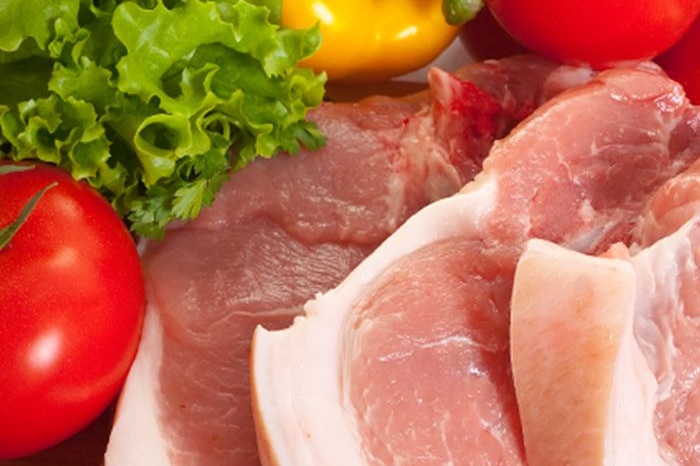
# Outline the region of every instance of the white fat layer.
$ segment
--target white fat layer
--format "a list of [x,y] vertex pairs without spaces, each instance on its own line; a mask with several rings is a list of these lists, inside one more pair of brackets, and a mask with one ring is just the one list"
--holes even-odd
[[[410,155],[405,157],[406,160],[421,160],[412,167],[413,177],[407,177],[403,171],[394,171],[387,181],[388,189],[385,199],[387,206],[387,218],[392,219],[396,222],[401,218],[406,205],[406,192],[415,177],[421,179],[426,198],[432,202],[449,196],[459,190],[464,184],[456,166],[449,162],[449,155],[443,145],[425,142],[432,140],[426,135],[435,134],[436,130],[434,118],[422,117],[413,120],[419,126],[403,135],[400,140],[400,151]],[[432,107],[424,107],[419,115],[424,116],[433,111]],[[443,90],[449,89],[449,85],[445,84],[437,87]],[[436,70],[436,75],[444,78],[445,74]],[[394,222],[392,230],[397,228],[398,224]]]
[[[637,300],[634,327],[635,336],[639,344],[641,352],[647,363],[654,373],[659,386],[655,398],[655,402],[666,400],[671,396],[671,389],[675,382],[674,359],[677,352],[674,336],[675,321],[688,309],[681,292],[681,276],[685,274],[698,275],[698,270],[695,256],[700,248],[700,215],[695,215],[675,232],[636,254],[631,260],[637,274],[639,293]],[[674,448],[662,443],[660,452],[666,459],[668,464],[676,464],[672,458]]]
[[162,361],[162,326],[157,310],[149,304],[145,317],[141,342],[120,397],[117,409],[117,414],[111,433],[104,459],[104,466],[166,466],[170,465],[166,450],[167,440],[162,434],[157,416],[160,411],[156,397],[161,392],[158,378],[159,368]]
[[[696,257],[700,244],[700,215],[696,215],[676,231],[626,260],[632,268],[634,276],[634,300],[613,311],[623,313],[624,321],[620,332],[619,349],[615,360],[605,429],[604,457],[594,463],[588,459],[586,464],[599,464],[603,466],[625,466],[633,464],[643,466],[676,465],[668,446],[659,442],[655,431],[654,414],[658,402],[668,398],[675,378],[673,361],[676,353],[673,330],[675,321],[686,308],[681,286],[682,277],[698,273]],[[550,265],[555,268],[567,263],[566,269],[572,270],[571,264],[576,264],[575,268],[577,276],[595,279],[605,263],[622,261],[605,257],[594,258],[585,256],[541,240],[530,240],[523,258],[536,254],[559,257]],[[514,300],[523,274],[519,267],[516,273]],[[561,288],[576,281],[569,279],[559,284],[558,296],[567,291]],[[524,420],[523,426],[527,449],[528,426]],[[518,311],[514,302],[513,321],[518,322]],[[517,369],[515,370],[516,390],[518,385]],[[542,283],[542,287],[548,287],[550,283]]]
[[[613,381],[606,429],[604,466],[625,466],[629,465],[646,466],[661,466],[670,464],[660,456],[658,442],[656,438],[653,419],[657,401],[658,384],[655,376],[647,362],[634,335],[634,322],[636,318],[634,302],[621,311],[625,314],[620,336],[619,351],[614,368]],[[635,291],[637,296],[643,293],[638,287]]]
[[285,330],[270,331],[260,327],[255,330],[252,359],[253,396],[256,401],[255,412],[258,435],[262,432],[269,447],[270,464],[302,466],[358,466],[366,463],[349,396],[348,374],[343,370],[347,343],[344,341],[345,327],[354,305],[373,281],[396,260],[426,245],[441,239],[477,231],[483,218],[495,204],[498,180],[494,177],[478,177],[460,193],[429,205],[413,216],[373,253],[364,260],[339,286],[307,303],[304,316],[297,317],[293,325]]
[[632,260],[638,275],[638,287],[645,294],[638,299],[635,324],[635,334],[646,360],[654,372],[660,386],[658,397],[660,401],[668,398],[674,381],[673,358],[676,351],[673,332],[674,322],[678,313],[682,313],[685,308],[679,289],[678,276],[690,267],[695,271],[694,250],[700,247],[697,243],[700,226],[700,216],[696,216],[687,222],[676,232],[635,255]]
[[[561,464],[588,466],[657,466],[670,464],[660,457],[653,424],[657,385],[654,375],[642,354],[633,333],[637,293],[635,270],[626,259],[587,256],[543,240],[529,240],[517,268],[514,285],[511,327],[513,373],[529,466]],[[560,335],[556,347],[541,343],[556,334]],[[552,292],[553,279],[557,281],[556,292]],[[590,341],[606,336],[606,341]],[[556,395],[555,400],[542,394]],[[591,413],[604,413],[600,417]]]

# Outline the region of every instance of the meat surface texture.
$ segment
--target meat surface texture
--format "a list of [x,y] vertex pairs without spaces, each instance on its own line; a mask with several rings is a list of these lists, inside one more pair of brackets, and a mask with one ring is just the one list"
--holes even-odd
[[[661,236],[646,248],[635,242],[632,253],[623,245],[616,245],[607,253],[599,257],[586,256],[545,241],[531,240],[518,265],[512,302],[511,345],[513,371],[525,442],[528,464],[532,466],[565,464],[586,466],[667,465],[694,465],[700,463],[700,425],[697,420],[700,413],[700,374],[698,370],[700,331],[700,211],[697,207],[700,191],[687,189],[693,184],[697,185],[697,164],[694,168],[668,182],[653,201],[637,233],[650,229]],[[664,231],[657,220],[662,207],[673,219]],[[686,222],[674,231],[672,224],[684,217]],[[556,293],[552,293],[551,283],[557,282]],[[684,215],[676,215],[680,207]]]
[[[616,242],[629,239],[645,205],[663,183],[687,167],[699,154],[699,112],[686,101],[681,88],[651,66],[605,71],[588,84],[566,91],[540,107],[507,137],[495,143],[480,174],[455,195],[425,207],[407,221],[335,288],[306,303],[305,314],[285,330],[256,329],[253,345],[253,402],[263,463],[273,465],[430,465],[435,464],[518,465],[527,464],[511,370],[509,337],[511,292],[517,262],[529,238],[540,238],[590,255],[603,252]],[[617,329],[629,329],[628,319],[610,323]]]
[[[696,318],[700,311],[698,220],[700,216],[700,160],[661,186],[645,207],[629,241],[631,250],[619,243],[600,257],[588,257],[541,240],[532,240],[518,263],[512,301],[511,340],[512,365],[529,466],[568,464],[619,466],[668,464],[691,465],[700,463],[700,427],[697,423],[700,401],[696,399],[700,384],[698,369],[700,328]],[[551,283],[557,283],[555,294]]]
[[700,372],[697,365],[700,360],[700,319],[700,232],[700,216],[696,216],[678,231],[643,250],[631,258],[637,277],[637,295],[635,311],[635,335],[659,386],[656,393],[653,426],[660,450],[669,464],[687,466],[700,464],[700,424],[698,420],[700,413]]
[[638,292],[635,269],[624,257],[617,258],[588,256],[542,240],[531,240],[520,260],[516,271],[511,310],[511,350],[513,375],[528,466],[562,465],[585,466],[668,465],[660,456],[652,422],[658,384],[634,336],[635,300]]
[[354,104],[324,104],[309,115],[327,136],[327,145],[319,151],[256,161],[231,177],[214,204],[193,222],[170,229],[163,241],[144,244],[143,259],[148,291],[148,308],[142,343],[121,398],[105,458],[105,466],[172,465],[254,465],[259,461],[250,403],[249,358],[251,336],[257,324],[272,329],[289,326],[305,301],[339,283],[354,267],[411,215],[427,204],[456,192],[481,169],[481,164],[494,140],[501,137],[547,97],[564,87],[590,79],[590,72],[559,67],[532,57],[468,66],[460,78],[434,69],[430,75],[430,91],[401,100],[377,97]]
[[700,160],[681,174],[668,181],[656,194],[645,210],[643,220],[634,231],[631,261],[636,271],[638,293],[635,305],[635,336],[659,385],[656,395],[653,425],[660,448],[671,464],[688,465],[700,464],[700,425],[697,420],[700,413],[700,372],[698,368],[700,360],[700,206]]
[[[700,373],[697,369],[700,353],[697,343],[700,339],[700,241],[700,160],[681,173],[670,179],[658,190],[644,209],[630,239],[631,247],[619,243],[599,257],[586,256],[542,240],[531,240],[517,266],[512,302],[511,323],[511,350],[514,379],[529,466],[566,464],[591,466],[662,465],[700,465],[700,425],[697,421],[700,410]],[[551,283],[557,283],[555,293]]]

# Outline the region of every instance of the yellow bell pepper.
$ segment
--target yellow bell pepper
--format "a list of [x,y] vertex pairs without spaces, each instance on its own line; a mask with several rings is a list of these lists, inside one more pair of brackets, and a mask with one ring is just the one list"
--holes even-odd
[[318,71],[326,71],[330,81],[354,83],[378,81],[401,75],[420,68],[434,60],[456,37],[458,28],[447,23],[442,10],[442,0],[284,0],[282,7],[282,26],[303,29],[319,24],[322,42],[319,49],[311,56],[299,63]]

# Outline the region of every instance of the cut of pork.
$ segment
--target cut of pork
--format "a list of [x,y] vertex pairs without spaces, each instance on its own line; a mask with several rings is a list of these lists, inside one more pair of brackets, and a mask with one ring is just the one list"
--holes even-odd
[[587,256],[543,240],[531,240],[520,259],[516,270],[511,307],[511,331],[510,336],[513,376],[528,466],[568,465],[573,466],[651,466],[668,464],[661,458],[652,423],[658,385],[634,335],[635,298],[644,291],[638,290],[635,270],[620,250],[621,258]]
[[[700,369],[700,261],[700,234],[698,226],[700,215],[700,160],[681,174],[668,181],[656,194],[645,210],[643,219],[633,233],[632,262],[637,273],[639,294],[635,311],[635,335],[659,385],[656,399],[658,403],[654,412],[654,427],[661,451],[677,465],[700,465]],[[664,238],[672,235],[673,239]]]
[[588,257],[541,240],[532,240],[518,263],[512,300],[511,327],[511,352],[516,392],[530,466],[554,464],[623,466],[667,464],[688,465],[700,464],[700,425],[697,421],[700,411],[700,373],[697,369],[700,359],[700,285],[700,160],[661,186],[644,209],[641,218],[632,232],[630,250],[619,243],[601,257]]
[[250,338],[256,324],[272,328],[288,326],[306,300],[336,285],[351,269],[413,213],[426,204],[455,192],[479,170],[491,144],[554,92],[590,78],[590,71],[560,67],[531,56],[470,66],[461,71],[467,82],[436,70],[431,73],[431,91],[402,100],[375,97],[356,104],[325,104],[309,115],[328,136],[328,145],[319,151],[256,161],[232,177],[222,190],[212,208],[205,210],[197,220],[167,231],[165,241],[146,244],[143,258],[149,301],[143,340],[120,401],[105,460],[106,466],[215,465],[252,465],[258,462],[249,393],[248,363]]
[[633,242],[636,247],[648,247],[663,237],[672,233],[679,228],[694,216],[700,214],[700,162],[696,162],[687,169],[664,184],[654,196],[643,212],[644,218],[633,231]]
[[526,464],[510,370],[509,351],[509,305],[515,264],[528,238],[540,237],[586,253],[602,252],[618,240],[628,238],[643,205],[660,185],[700,156],[699,112],[687,102],[680,87],[651,67],[603,72],[593,82],[553,98],[493,148],[480,175],[456,195],[432,204],[414,215],[334,289],[309,302],[290,328],[274,331],[257,328],[253,345],[253,393],[261,456],[266,464],[323,466],[465,464],[484,465]]
[[659,385],[655,400],[653,426],[660,449],[669,464],[688,466],[700,464],[700,238],[700,211],[693,218],[675,233],[640,251],[631,258],[637,275],[637,295],[635,311],[635,336]]
[[[629,257],[626,247],[618,245],[602,257],[589,257],[540,240],[530,242],[518,265],[512,301],[511,346],[514,379],[529,465],[616,466],[695,465],[700,463],[700,396],[699,349],[700,331],[700,212],[699,208],[681,228]],[[675,180],[668,189],[680,186]],[[679,207],[667,204],[669,210]]]

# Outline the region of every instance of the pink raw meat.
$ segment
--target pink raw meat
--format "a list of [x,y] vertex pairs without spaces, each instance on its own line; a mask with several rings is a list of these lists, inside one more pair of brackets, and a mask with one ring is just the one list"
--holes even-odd
[[328,145],[320,151],[256,161],[230,179],[213,205],[194,222],[169,230],[164,241],[148,243],[143,254],[149,301],[143,340],[122,396],[105,458],[107,465],[252,465],[258,462],[249,393],[249,348],[253,330],[258,323],[274,329],[288,326],[306,300],[336,284],[410,215],[426,204],[453,193],[478,172],[491,144],[545,99],[567,86],[590,79],[590,71],[557,66],[531,56],[470,66],[461,71],[465,81],[435,69],[430,74],[431,91],[400,100],[377,97],[355,104],[324,104],[310,115],[328,136]]
[[659,384],[654,415],[654,429],[662,452],[670,459],[672,464],[687,465],[700,464],[700,369],[700,224],[700,160],[664,185],[650,202],[645,212],[645,218],[634,232],[631,260],[637,273],[639,293],[635,310],[635,335]]
[[[589,257],[542,240],[531,240],[517,267],[512,303],[511,344],[513,372],[529,466],[569,464],[573,466],[700,465],[700,370],[700,319],[700,161],[693,166],[664,184],[651,200],[633,233],[631,250],[619,243],[601,257]],[[552,292],[552,283],[556,283],[556,292]]]
[[481,173],[455,196],[433,203],[414,215],[350,274],[340,285],[306,304],[305,315],[283,330],[256,329],[253,345],[253,395],[261,455],[265,464],[322,466],[464,464],[487,465],[526,464],[509,361],[509,306],[515,264],[528,238],[540,237],[589,254],[604,251],[617,240],[628,238],[643,206],[660,185],[700,156],[700,113],[686,101],[681,87],[650,66],[605,71],[589,84],[568,91],[546,103],[506,138],[495,143]]
[[692,165],[682,173],[665,183],[652,199],[644,212],[645,218],[634,231],[633,238],[635,243],[641,247],[649,246],[663,237],[670,234],[679,228],[694,216],[700,214],[700,162]]
[[511,306],[511,329],[510,336],[512,369],[524,440],[527,464],[531,466],[567,465],[574,466],[642,466],[667,465],[660,455],[652,423],[658,384],[634,336],[635,299],[644,291],[638,291],[634,267],[627,260],[625,248],[621,243],[615,246],[614,257],[588,256],[543,240],[534,239],[529,241],[516,269]]

